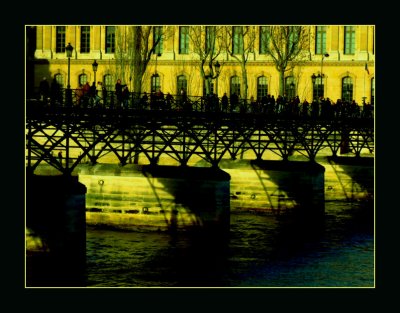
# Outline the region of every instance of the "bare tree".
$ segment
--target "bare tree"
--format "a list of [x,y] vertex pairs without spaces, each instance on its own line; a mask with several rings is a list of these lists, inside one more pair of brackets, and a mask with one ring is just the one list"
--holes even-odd
[[224,43],[225,49],[231,57],[239,63],[241,67],[241,96],[243,99],[247,99],[248,90],[247,75],[246,65],[250,55],[254,52],[254,46],[256,38],[256,31],[255,26],[225,26],[225,38]]
[[309,45],[309,35],[306,27],[302,26],[263,26],[265,27],[260,27],[261,37],[264,38],[260,46],[266,54],[270,55],[279,74],[279,95],[284,95],[284,86],[285,72],[290,65],[294,66],[296,62],[300,61],[306,57]]
[[193,46],[193,51],[199,58],[199,64],[200,74],[204,81],[205,80],[206,93],[207,95],[211,93],[211,88],[212,80],[216,78],[220,74],[215,72],[214,62],[220,54],[223,46],[222,43],[222,34],[223,26],[191,26],[189,30],[189,37],[191,42]]
[[137,96],[142,92],[143,78],[152,55],[156,50],[157,46],[171,31],[169,27],[162,28],[158,26],[121,26],[117,28],[116,39],[116,49],[115,53],[116,61],[116,75],[121,79],[123,83],[133,82],[133,90]]

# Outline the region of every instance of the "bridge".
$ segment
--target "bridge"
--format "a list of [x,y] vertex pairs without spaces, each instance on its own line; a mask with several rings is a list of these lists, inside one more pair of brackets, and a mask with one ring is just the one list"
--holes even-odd
[[127,106],[79,106],[73,103],[69,106],[63,102],[53,106],[37,100],[26,100],[26,163],[28,171],[33,173],[40,164],[48,164],[62,173],[68,175],[85,159],[94,164],[111,159],[123,166],[144,157],[148,164],[157,165],[161,157],[167,156],[184,167],[194,159],[202,160],[206,166],[217,167],[220,161],[227,158],[236,159],[239,155],[250,151],[256,160],[265,160],[267,151],[272,152],[284,161],[296,152],[313,162],[320,151],[327,148],[335,158],[339,153],[350,152],[356,158],[360,158],[362,152],[366,151],[373,156],[374,150],[374,122],[373,115],[353,114],[321,114],[294,114],[285,110],[276,111],[258,110],[250,103],[242,102],[238,104],[238,109],[223,109],[218,98],[214,104],[201,98],[196,99],[188,97],[186,102],[180,107],[177,102],[171,106],[157,105],[135,106],[134,97]]

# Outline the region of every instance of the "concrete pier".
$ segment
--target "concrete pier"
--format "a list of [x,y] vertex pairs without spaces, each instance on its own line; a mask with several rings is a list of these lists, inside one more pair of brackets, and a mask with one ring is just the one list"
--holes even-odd
[[229,229],[230,187],[230,176],[221,169],[190,167],[136,165],[127,165],[123,167],[108,165],[98,165],[91,167],[80,167],[80,181],[88,187],[87,205],[87,224],[95,226],[109,226],[129,230],[147,230],[166,231],[189,230],[203,230],[224,231]]
[[44,176],[28,174],[26,178],[26,281],[27,287],[48,286],[85,286],[86,246],[86,232],[85,203],[86,187],[78,181],[78,177],[52,176]]
[[313,162],[293,161],[286,162],[278,160],[264,161],[236,160],[223,160],[220,165],[222,169],[231,175],[231,211],[253,211],[270,212],[276,214],[292,211],[314,214],[322,214],[324,211],[324,176],[325,168],[319,164]]

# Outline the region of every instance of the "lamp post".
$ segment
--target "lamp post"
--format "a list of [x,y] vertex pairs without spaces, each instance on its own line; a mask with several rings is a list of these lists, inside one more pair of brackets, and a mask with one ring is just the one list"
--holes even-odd
[[157,61],[159,56],[161,56],[161,53],[157,52],[159,53],[156,53],[155,62],[155,71],[153,75],[154,79],[154,84],[152,88],[153,90],[151,91],[157,92],[157,79],[159,76],[159,74],[157,72]]
[[220,65],[218,61],[217,61],[214,66],[215,67],[216,75],[216,94],[218,98],[218,78],[220,74]]
[[72,56],[73,48],[71,44],[69,42],[65,49],[66,51],[66,55],[68,59],[68,74],[67,81],[66,98],[66,102],[69,107],[72,105],[72,92],[70,86],[70,59]]
[[98,63],[96,61],[95,59],[92,65],[92,67],[94,74],[94,82],[96,86],[96,74],[98,67]]
[[325,57],[329,57],[329,54],[328,53],[324,53],[322,56],[321,63],[321,75],[323,78],[323,62]]
[[[325,52],[322,56],[321,61],[321,80],[320,78],[321,88],[323,85],[323,80],[324,76],[323,71],[323,62],[325,57],[329,57],[329,54]],[[323,94],[320,95],[323,96]]]
[[[316,80],[317,76],[313,73],[311,77],[312,78],[313,92],[313,101],[314,99],[314,92]],[[317,89],[317,99],[318,97],[318,87]]]

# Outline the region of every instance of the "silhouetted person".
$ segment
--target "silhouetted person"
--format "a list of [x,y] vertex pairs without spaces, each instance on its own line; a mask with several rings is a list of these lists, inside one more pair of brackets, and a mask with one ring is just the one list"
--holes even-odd
[[122,106],[122,95],[123,87],[126,85],[122,85],[121,81],[122,80],[118,79],[115,85],[115,92],[117,100],[117,102],[118,106]]
[[94,81],[90,87],[89,92],[89,97],[91,106],[94,107],[96,104],[96,96],[97,94],[96,85]]
[[60,152],[59,150],[58,155],[59,162],[62,166],[62,160],[63,158],[61,150]]
[[166,102],[166,109],[169,110],[171,109],[173,100],[174,100],[173,96],[168,92],[165,98]]
[[238,95],[236,93],[232,93],[234,94],[231,94],[230,99],[230,111],[233,112],[236,108],[237,104],[238,106],[239,99]]
[[61,91],[60,86],[57,81],[56,78],[53,78],[51,85],[51,105],[54,106],[57,102],[61,102]]
[[108,97],[107,99],[108,94],[107,89],[105,84],[102,84],[102,91],[103,105],[105,108],[108,104]]
[[141,109],[146,109],[148,105],[148,96],[146,92],[144,92],[142,97],[141,98],[140,102],[141,106]]
[[121,100],[122,98],[122,105],[121,103],[122,108],[128,109],[126,108],[128,108],[129,96],[129,90],[127,85],[124,85],[124,87],[122,91]]
[[221,99],[221,103],[222,109],[223,112],[227,112],[228,110],[228,98],[226,94],[225,92]]

